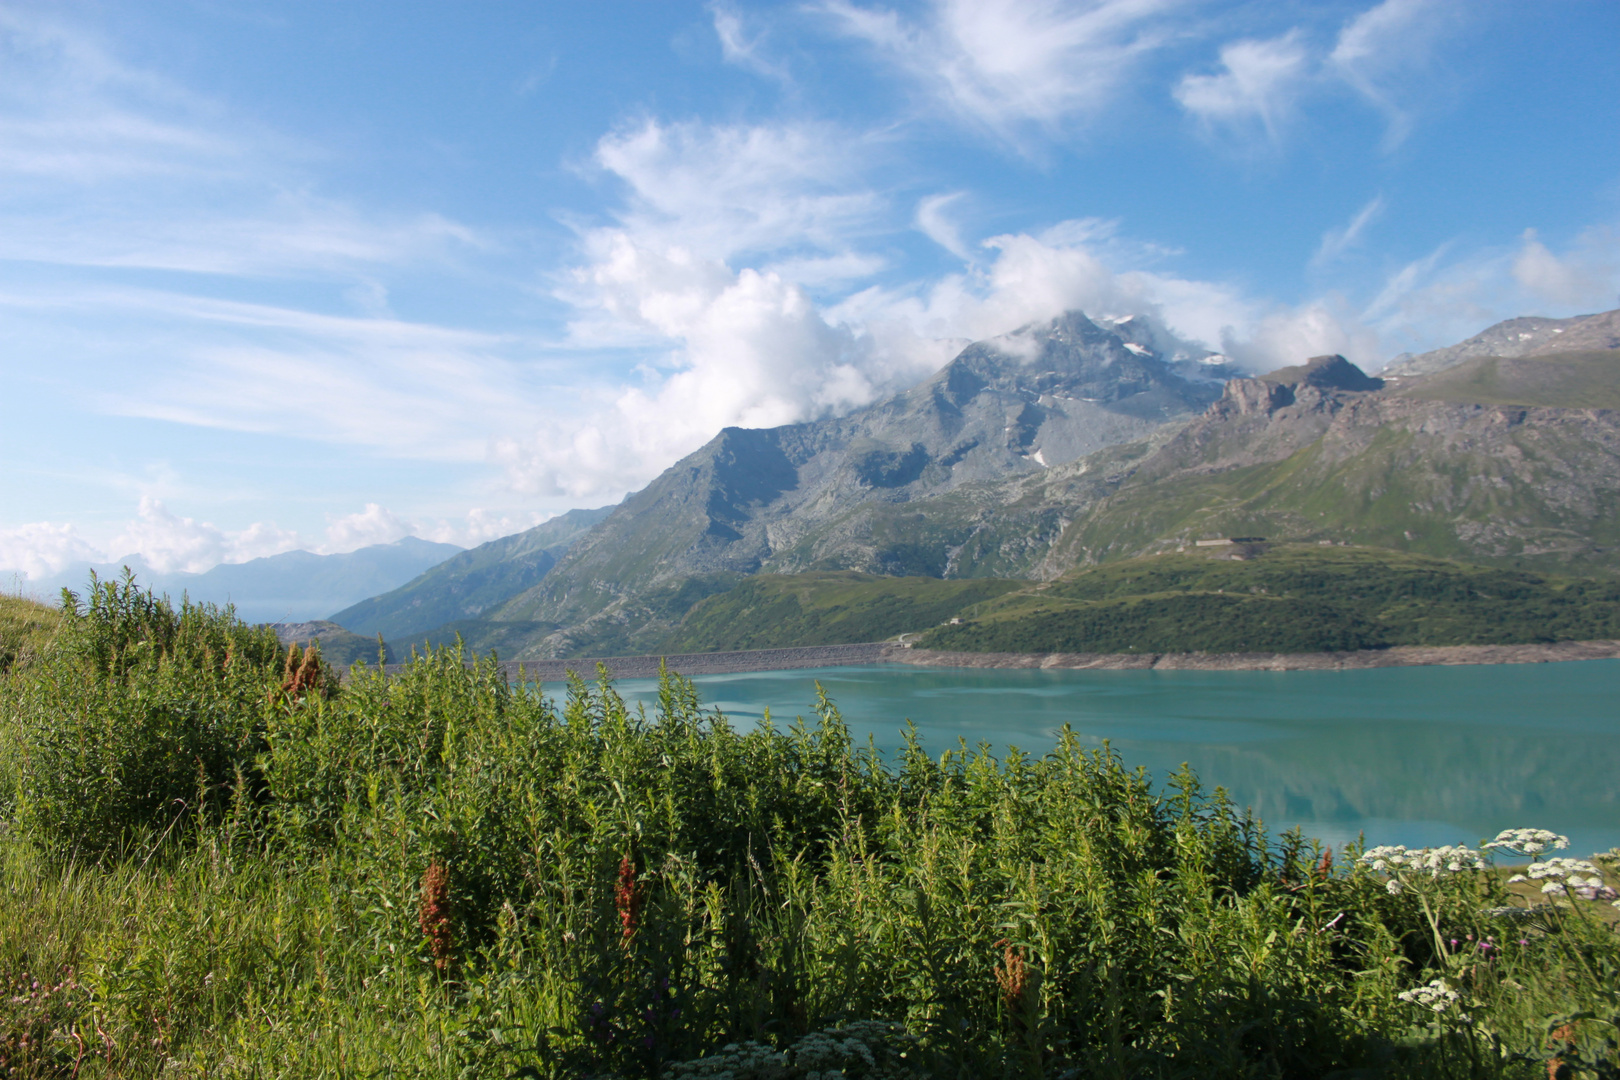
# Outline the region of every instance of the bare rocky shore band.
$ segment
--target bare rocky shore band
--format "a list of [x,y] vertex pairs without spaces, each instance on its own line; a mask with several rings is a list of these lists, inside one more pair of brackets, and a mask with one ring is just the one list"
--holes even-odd
[[[1352,670],[1399,666],[1529,663],[1620,658],[1620,640],[1540,644],[1437,646],[1400,646],[1378,650],[1302,653],[1260,653],[1022,654],[937,651],[880,643],[657,656],[637,656],[501,662],[502,669],[513,678],[521,669],[526,678],[550,682],[563,680],[571,670],[590,680],[601,663],[616,678],[656,678],[662,662],[672,671],[689,676],[892,663],[921,667],[1134,670]],[[389,673],[401,672],[405,665],[389,665]]]

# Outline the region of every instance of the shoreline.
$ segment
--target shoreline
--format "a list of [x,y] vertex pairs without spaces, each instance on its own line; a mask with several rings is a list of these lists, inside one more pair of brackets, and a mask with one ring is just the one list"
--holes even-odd
[[[1408,666],[1546,663],[1620,658],[1620,639],[1536,644],[1433,646],[1396,646],[1379,650],[1303,653],[1142,653],[1117,654],[1051,653],[1041,654],[956,652],[903,647],[892,642],[687,654],[506,661],[499,663],[504,674],[549,682],[561,681],[572,671],[591,681],[600,663],[617,679],[656,678],[661,664],[687,677],[843,666],[873,666],[883,664],[923,667],[1075,670],[1181,670],[1228,671],[1356,670]],[[406,665],[388,665],[390,675],[402,671]]]
[[885,659],[914,666],[1027,669],[1094,670],[1362,670],[1387,667],[1541,663],[1620,658],[1620,640],[1524,644],[1435,646],[1394,646],[1387,649],[1304,653],[1197,653],[1086,654],[1066,653],[1031,654],[950,652],[912,648],[892,650],[905,655]]

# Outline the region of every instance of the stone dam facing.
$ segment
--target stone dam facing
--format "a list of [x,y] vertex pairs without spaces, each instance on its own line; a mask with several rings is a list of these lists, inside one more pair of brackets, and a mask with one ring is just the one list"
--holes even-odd
[[[1620,640],[1539,644],[1466,646],[1399,646],[1388,649],[1313,653],[1250,653],[1014,654],[948,652],[906,647],[890,642],[684,654],[502,661],[499,668],[510,678],[524,677],[545,682],[562,682],[571,671],[592,679],[600,663],[618,679],[656,678],[661,666],[687,677],[773,671],[894,664],[918,667],[1139,670],[1353,670],[1403,666],[1539,663],[1620,658]],[[388,665],[389,674],[402,672],[407,665]]]

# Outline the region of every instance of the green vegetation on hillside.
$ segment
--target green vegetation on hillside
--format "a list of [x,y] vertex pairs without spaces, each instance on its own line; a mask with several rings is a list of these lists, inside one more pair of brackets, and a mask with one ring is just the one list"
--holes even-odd
[[324,660],[330,664],[345,668],[356,662],[376,663],[381,651],[386,663],[394,663],[397,657],[393,650],[379,643],[376,637],[369,638],[349,631],[333,622],[323,620],[297,625],[298,632],[292,637],[287,637],[287,628],[280,628],[278,635],[285,644],[297,643],[302,647],[316,647]]
[[0,1069],[13,1077],[244,1077],[823,1078],[1513,1077],[1586,1076],[1615,1075],[1620,941],[1592,900],[1510,896],[1500,874],[1452,851],[1436,873],[1267,831],[1184,770],[1165,788],[1067,731],[1045,757],[909,749],[891,764],[856,746],[830,701],[807,723],[737,732],[678,677],[665,679],[653,716],[628,709],[609,684],[570,683],[564,706],[450,650],[417,659],[397,678],[358,668],[341,686],[310,659],[210,608],[176,612],[123,582],[89,595],[42,654],[0,682]]
[[1620,487],[1613,482],[1620,460],[1604,431],[1573,423],[1540,426],[1500,424],[1499,447],[1474,439],[1448,441],[1447,435],[1391,424],[1364,431],[1350,447],[1316,441],[1281,460],[1131,482],[1080,515],[1054,547],[1055,558],[1103,561],[1164,550],[1164,545],[1202,537],[1256,535],[1300,541],[1328,540],[1415,552],[1433,557],[1552,570],[1581,565],[1612,572],[1620,545]]
[[792,647],[881,641],[899,634],[924,629],[957,614],[969,606],[1019,588],[1026,583],[995,579],[942,580],[922,577],[888,578],[850,572],[826,572],[787,575],[763,574],[746,579],[727,592],[709,598],[694,607],[662,647],[668,653]]
[[1405,381],[1397,392],[1400,397],[1490,405],[1620,409],[1620,350],[1561,353],[1519,358],[1482,357],[1448,368],[1430,376]]
[[918,641],[926,648],[1002,652],[1295,652],[1379,648],[1397,645],[1449,645],[1620,638],[1620,581],[1564,578],[1478,566],[1382,549],[1258,544],[1240,562],[1225,554],[1184,553],[1127,560],[1090,569],[983,604],[962,625],[938,626]]
[[50,640],[60,622],[58,611],[24,597],[0,595],[0,676],[39,652]]

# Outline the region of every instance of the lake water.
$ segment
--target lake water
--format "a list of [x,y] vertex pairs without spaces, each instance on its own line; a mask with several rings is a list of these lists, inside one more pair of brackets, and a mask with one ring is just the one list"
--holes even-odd
[[[1310,835],[1338,845],[1364,832],[1369,843],[1476,843],[1509,826],[1549,828],[1570,835],[1576,856],[1620,845],[1620,659],[1540,664],[1411,667],[1342,672],[1061,671],[913,668],[896,665],[705,676],[695,679],[706,704],[721,709],[740,728],[769,708],[778,723],[812,715],[818,679],[863,742],[869,733],[886,752],[901,745],[900,729],[909,718],[934,756],[959,744],[989,743],[998,755],[1011,745],[1037,755],[1052,749],[1065,722],[1089,745],[1109,741],[1129,766],[1144,765],[1160,777],[1188,761],[1209,787],[1224,785],[1239,805],[1251,806],[1274,832],[1298,824]],[[652,703],[653,682],[627,679],[617,686],[627,699]]]

